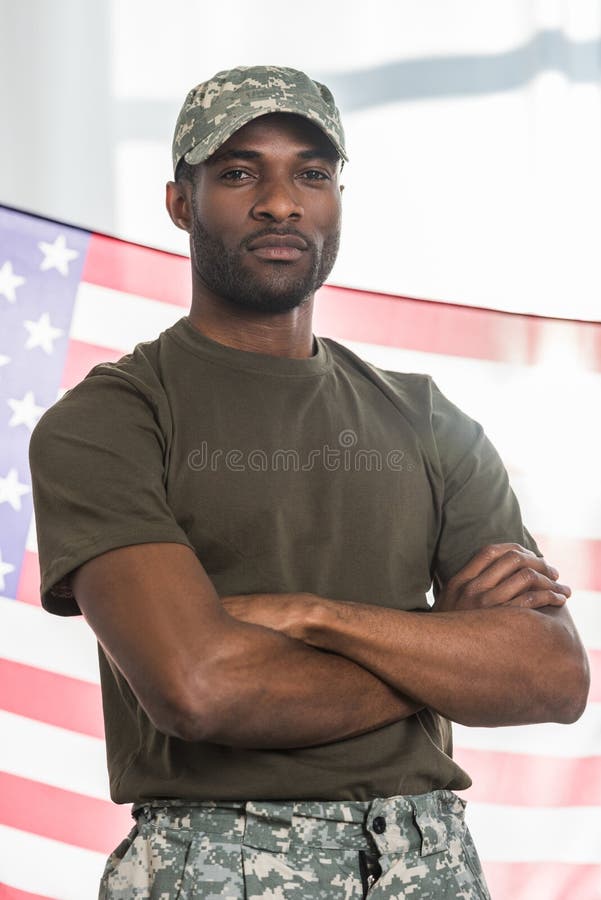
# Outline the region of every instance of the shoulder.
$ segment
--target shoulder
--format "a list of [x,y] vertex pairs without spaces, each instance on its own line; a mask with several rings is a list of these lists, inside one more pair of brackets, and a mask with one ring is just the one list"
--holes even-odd
[[445,406],[448,402],[430,375],[426,373],[403,372],[386,368],[367,361],[345,346],[331,339],[323,339],[328,346],[337,365],[345,371],[370,381],[390,398],[408,417],[417,422],[431,424],[433,418],[441,406]]
[[103,433],[118,443],[119,435],[145,422],[168,423],[169,410],[160,369],[161,344],[163,339],[163,334],[156,340],[139,344],[131,352],[115,362],[97,364],[83,380],[70,389],[42,415],[32,433],[30,445],[30,459],[35,463],[53,443],[64,447],[65,442],[77,436],[83,439]]
[[421,439],[424,449],[433,460],[441,463],[452,461],[482,439],[483,431],[481,425],[448,398],[429,374],[397,371],[378,366],[363,359],[347,347],[330,339],[325,339],[336,362],[344,371],[353,373],[357,377],[367,379],[384,393]]
[[425,398],[429,398],[432,392],[433,379],[427,374],[403,372],[384,368],[362,358],[348,347],[330,338],[320,338],[328,347],[337,366],[346,371],[355,373],[379,385],[383,385],[395,393],[401,398],[411,403],[418,399],[422,403]]

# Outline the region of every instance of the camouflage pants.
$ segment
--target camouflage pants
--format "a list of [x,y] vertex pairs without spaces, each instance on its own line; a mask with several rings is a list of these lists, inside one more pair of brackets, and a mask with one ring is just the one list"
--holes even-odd
[[465,803],[451,792],[443,790],[421,795],[396,797],[362,802],[277,801],[217,802],[156,801],[133,810],[138,824],[109,858],[100,885],[99,900],[282,900],[353,900],[359,898],[402,900],[490,900],[475,848],[463,819]]

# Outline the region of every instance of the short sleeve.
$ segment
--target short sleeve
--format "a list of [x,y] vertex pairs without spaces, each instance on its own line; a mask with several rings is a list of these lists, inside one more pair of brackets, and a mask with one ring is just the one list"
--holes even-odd
[[114,374],[91,374],[47,411],[34,429],[30,445],[30,463],[41,575],[42,604],[48,611],[61,615],[74,615],[80,612],[66,576],[85,562],[111,549],[139,543],[168,542],[191,544],[168,506],[165,487],[165,466],[168,453],[169,432],[161,423],[157,404],[137,388],[132,381]]
[[480,548],[492,543],[516,542],[542,556],[533,538],[523,524],[519,504],[510,484],[506,470],[499,455],[479,424],[450,402],[432,382],[432,424],[443,480],[441,527],[434,560],[434,572],[444,583],[465,565]]

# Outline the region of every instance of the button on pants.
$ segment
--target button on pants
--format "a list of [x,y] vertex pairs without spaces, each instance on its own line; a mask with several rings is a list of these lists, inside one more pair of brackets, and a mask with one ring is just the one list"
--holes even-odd
[[136,826],[109,858],[101,881],[99,900],[293,900],[386,900],[490,900],[478,857],[464,819],[465,803],[451,791],[441,790],[426,794],[377,799],[370,801],[269,801],[219,802],[155,801],[133,809]]

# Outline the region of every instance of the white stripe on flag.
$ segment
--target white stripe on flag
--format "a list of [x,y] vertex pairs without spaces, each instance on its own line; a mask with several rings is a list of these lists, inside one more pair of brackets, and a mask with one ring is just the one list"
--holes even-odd
[[180,319],[187,312],[184,308],[168,303],[153,300],[89,283],[80,282],[76,298],[70,335],[72,339],[104,347],[130,352],[137,343],[156,339],[157,335]]
[[35,518],[32,514],[31,518],[26,541],[26,550],[36,553],[38,552],[37,539],[36,529],[35,524]]
[[[527,862],[535,861],[559,863],[601,864],[601,807],[526,808],[475,803],[468,804],[466,818],[481,858],[488,861]],[[574,900],[586,900],[586,898],[574,898]]]
[[[107,773],[105,744],[102,740],[0,710],[0,732],[3,736],[0,746],[0,771],[60,788],[105,800],[109,797],[109,786]],[[39,763],[43,756],[43,766]]]
[[[2,850],[2,882],[18,889],[62,900],[97,900],[98,886],[107,858],[102,854],[69,845],[30,833],[0,825],[0,846]],[[30,812],[35,817],[35,809]]]
[[453,740],[455,746],[473,750],[483,750],[501,753],[518,753],[569,758],[601,756],[601,703],[590,703],[582,716],[576,723],[569,725],[550,723],[490,728],[473,728],[453,724]]
[[40,607],[0,597],[0,656],[10,660],[94,683],[99,683],[99,675],[96,638],[82,616],[66,617],[51,616]]

